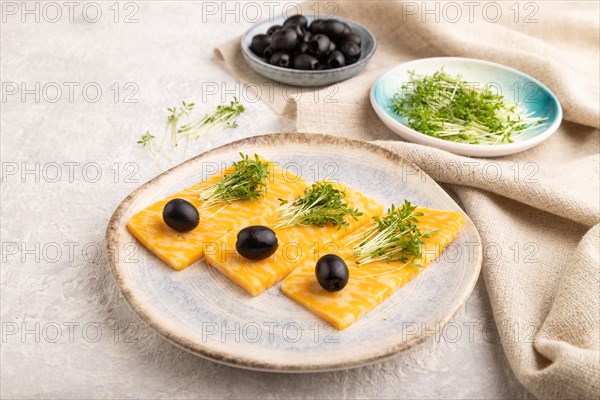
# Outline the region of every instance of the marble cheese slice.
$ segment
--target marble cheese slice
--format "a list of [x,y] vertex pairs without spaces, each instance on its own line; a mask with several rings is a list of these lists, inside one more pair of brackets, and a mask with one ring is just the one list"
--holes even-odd
[[[345,199],[351,208],[358,208],[364,215],[356,219],[347,216],[348,225],[345,229],[329,225],[321,227],[311,226],[294,226],[274,229],[278,238],[279,246],[274,255],[267,259],[258,261],[250,261],[237,254],[235,246],[239,230],[251,224],[240,225],[238,229],[232,231],[216,241],[217,245],[206,250],[206,262],[221,272],[251,295],[256,296],[278,283],[303,262],[315,263],[323,251],[330,252],[338,252],[338,241],[372,219],[372,216],[381,214],[383,206],[371,198],[357,191],[339,184],[333,185],[344,189],[346,194]],[[265,224],[271,228],[276,224]]]
[[315,260],[304,259],[297,268],[284,279],[280,289],[289,297],[329,323],[341,330],[347,328],[365,314],[380,304],[412,279],[437,258],[448,244],[452,242],[465,222],[463,215],[457,212],[437,210],[420,207],[416,209],[424,213],[418,224],[421,230],[436,231],[426,238],[421,258],[408,263],[405,267],[399,268],[403,263],[374,262],[361,265],[356,264],[352,249],[342,243],[337,254],[345,260],[350,272],[350,278],[346,287],[340,291],[331,293],[321,288],[315,277]]
[[275,222],[275,211],[280,203],[279,198],[292,200],[303,191],[306,185],[305,180],[270,162],[267,186],[267,193],[258,200],[235,201],[225,207],[219,205],[200,211],[200,222],[197,228],[189,232],[181,233],[173,230],[166,225],[162,218],[162,211],[166,203],[173,198],[182,198],[199,207],[199,189],[205,188],[219,181],[224,174],[230,173],[234,170],[232,166],[202,182],[157,202],[137,213],[128,223],[128,228],[132,235],[153,253],[168,265],[177,270],[183,269],[202,258],[207,247],[212,247],[217,240],[230,231],[241,226],[254,225],[269,225]]

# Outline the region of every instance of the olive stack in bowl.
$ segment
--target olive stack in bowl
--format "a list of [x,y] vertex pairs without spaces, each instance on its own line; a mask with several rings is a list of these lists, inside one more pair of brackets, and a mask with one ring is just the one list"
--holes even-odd
[[314,19],[309,26],[307,18],[302,15],[295,15],[286,19],[282,25],[273,25],[268,29],[266,34],[258,34],[253,37],[250,46],[250,50],[259,57],[272,65],[280,67],[301,70],[322,70],[338,68],[355,63],[361,56],[361,37],[352,31],[349,25],[336,19]]

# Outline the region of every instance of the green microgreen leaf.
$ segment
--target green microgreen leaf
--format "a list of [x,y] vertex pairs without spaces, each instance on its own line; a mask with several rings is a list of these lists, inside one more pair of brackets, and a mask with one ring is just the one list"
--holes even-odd
[[234,100],[227,105],[219,105],[213,113],[204,115],[204,116],[190,123],[184,125],[179,128],[177,132],[184,135],[190,139],[196,139],[204,135],[213,129],[223,126],[229,128],[234,128],[238,127],[237,121],[233,120],[245,111],[245,107],[234,96]]
[[400,92],[396,93],[389,105],[393,112],[406,119],[408,126],[417,131],[430,136],[450,141],[473,144],[490,144],[511,143],[528,132],[544,124],[545,118],[533,116],[534,112],[528,112],[525,108],[494,93],[489,85],[481,89],[465,81],[459,76],[448,75],[442,69],[431,75],[421,76],[409,71],[409,82],[403,84]]
[[244,106],[234,96],[234,100],[225,105],[218,105],[216,109],[211,114],[207,114],[191,122],[183,123],[183,120],[187,119],[195,108],[195,103],[191,102],[181,101],[180,105],[166,108],[168,112],[162,137],[159,144],[156,143],[155,136],[147,132],[136,142],[143,146],[154,160],[161,170],[160,161],[163,157],[171,162],[171,160],[165,148],[168,139],[170,139],[171,149],[174,152],[179,146],[181,138],[185,140],[185,144],[183,152],[183,159],[185,155],[190,140],[196,140],[212,130],[222,127],[229,128],[238,128],[235,118],[242,114],[245,110]]
[[304,193],[298,197],[291,203],[285,200],[280,199],[281,203],[279,209],[280,215],[279,222],[276,227],[286,227],[298,225],[323,227],[328,224],[338,227],[338,229],[342,227],[346,228],[350,224],[345,217],[349,216],[355,219],[363,214],[356,209],[351,209],[344,199],[346,194],[344,190],[335,188],[331,183],[320,181],[305,189]]
[[256,200],[267,192],[268,163],[261,160],[256,153],[252,159],[247,155],[240,153],[241,160],[233,163],[234,170],[231,174],[226,174],[221,181],[202,190],[201,189],[199,198],[202,203],[199,209],[206,209],[218,204],[226,205],[238,200]]
[[424,215],[406,199],[401,207],[391,206],[385,215],[373,217],[373,224],[368,228],[348,237],[345,241],[355,244],[354,251],[358,264],[364,264],[377,261],[409,263],[412,259],[417,259],[421,257],[421,248],[423,241],[431,232],[427,231],[421,232],[418,226],[419,217]]

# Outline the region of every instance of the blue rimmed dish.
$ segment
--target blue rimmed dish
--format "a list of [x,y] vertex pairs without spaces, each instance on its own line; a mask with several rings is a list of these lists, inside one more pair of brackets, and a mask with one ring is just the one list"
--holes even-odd
[[[438,148],[461,155],[480,157],[494,157],[512,154],[529,149],[548,139],[558,128],[562,120],[562,108],[556,96],[543,84],[529,75],[509,67],[487,61],[465,58],[442,57],[420,59],[401,64],[389,70],[379,77],[373,86],[370,95],[371,103],[376,113],[383,123],[405,140]],[[402,86],[410,81],[410,73],[414,72],[418,75],[430,75],[442,69],[452,76],[461,75],[464,80],[479,87],[491,87],[509,100],[517,102],[535,117],[545,117],[544,123],[520,136],[512,143],[490,144],[471,144],[454,142],[426,135],[411,128],[405,118],[396,114],[390,105],[395,94],[402,91]]]

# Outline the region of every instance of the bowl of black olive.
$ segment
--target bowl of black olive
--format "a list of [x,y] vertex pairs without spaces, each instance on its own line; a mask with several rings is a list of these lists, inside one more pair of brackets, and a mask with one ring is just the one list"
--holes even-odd
[[376,50],[377,42],[372,32],[362,25],[349,19],[335,18],[322,19],[298,14],[287,18],[280,18],[256,24],[244,34],[241,40],[242,54],[251,68],[261,75],[278,82],[298,86],[314,87],[328,85],[348,79],[363,71]]

